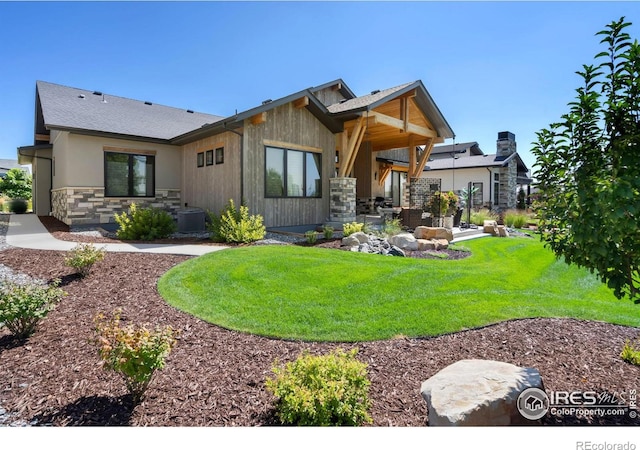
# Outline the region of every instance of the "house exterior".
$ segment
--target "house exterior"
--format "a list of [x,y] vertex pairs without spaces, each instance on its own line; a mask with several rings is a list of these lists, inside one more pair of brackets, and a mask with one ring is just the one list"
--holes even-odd
[[[530,186],[532,180],[528,177],[529,170],[518,153],[514,134],[507,131],[498,133],[495,154],[485,154],[480,148],[477,142],[468,142],[434,147],[423,173],[423,180],[430,180],[438,185],[438,191],[453,191],[458,195],[471,185],[475,190],[472,200],[472,206],[476,208],[484,207],[498,211],[516,208],[518,187]],[[407,161],[404,151],[393,150],[379,153],[378,160],[393,165],[394,171],[400,176],[405,169],[404,165]],[[404,189],[404,205],[408,204],[407,190]]]
[[51,215],[68,224],[113,222],[115,213],[126,209],[131,202],[163,208],[175,214],[182,208],[195,206],[218,213],[231,198],[237,203],[245,201],[252,213],[261,214],[267,227],[355,221],[357,199],[371,199],[384,194],[386,180],[391,171],[374,156],[383,150],[405,148],[410,179],[419,179],[435,144],[453,136],[453,132],[420,80],[358,97],[339,79],[316,87],[302,90],[276,100],[266,100],[256,107],[229,117],[206,114],[39,81],[36,85],[36,113],[34,144],[18,148],[19,164],[31,164],[34,178],[34,211],[39,215]]

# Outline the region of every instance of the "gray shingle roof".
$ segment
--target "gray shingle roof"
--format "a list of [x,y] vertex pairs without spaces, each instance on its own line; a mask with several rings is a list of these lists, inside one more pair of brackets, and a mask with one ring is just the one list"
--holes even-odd
[[199,128],[205,124],[220,121],[223,117],[154,104],[147,104],[143,101],[129,99],[108,94],[96,95],[91,91],[38,81],[37,88],[46,127],[50,129],[70,129],[167,140],[195,129]]
[[339,103],[328,106],[328,111],[335,114],[337,113],[341,113],[366,107],[377,102],[382,99],[414,83],[405,83],[405,84],[366,95],[354,98],[341,103]]
[[477,142],[466,142],[462,143],[455,143],[455,150],[453,145],[444,145],[434,146],[431,153],[432,155],[437,154],[443,154],[450,153],[454,151],[459,152],[466,150],[472,155],[483,155],[484,153],[479,147]]

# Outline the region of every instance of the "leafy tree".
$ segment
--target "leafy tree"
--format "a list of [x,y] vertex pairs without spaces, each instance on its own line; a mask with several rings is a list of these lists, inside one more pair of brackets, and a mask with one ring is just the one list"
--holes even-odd
[[12,198],[18,198],[31,199],[32,193],[32,180],[31,176],[20,168],[13,168],[7,172],[4,178],[0,178],[0,192],[7,197]]
[[582,71],[575,72],[585,81],[577,90],[577,98],[568,105],[571,110],[562,116],[560,121],[537,133],[537,139],[532,150],[536,157],[538,188],[540,193],[536,208],[539,215],[542,238],[558,257],[563,257],[566,263],[586,267],[610,287],[618,298],[626,296],[640,303],[640,95],[640,47],[637,40],[632,41],[624,29],[631,24],[623,18],[606,26],[605,30],[599,32],[606,50],[595,56],[597,65],[584,65]]

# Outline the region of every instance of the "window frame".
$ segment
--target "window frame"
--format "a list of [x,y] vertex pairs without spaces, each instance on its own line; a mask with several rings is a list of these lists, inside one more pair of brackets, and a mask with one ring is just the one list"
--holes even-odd
[[[322,177],[322,152],[304,150],[274,145],[264,144],[264,169],[263,173],[264,179],[264,198],[275,199],[319,199],[323,198],[322,187],[323,182]],[[283,171],[282,175],[284,183],[283,195],[268,195],[267,188],[267,155],[270,148],[283,151],[282,167]],[[303,195],[288,195],[287,183],[288,175],[288,152],[296,152],[302,154],[302,189]],[[314,155],[320,155],[320,160],[318,168],[318,173],[320,184],[317,195],[311,196],[306,195],[307,191],[307,154]]]
[[198,152],[197,155],[197,168],[204,167],[204,152]]
[[[155,198],[156,176],[156,158],[155,154],[128,152],[109,150],[105,150],[103,158],[104,174],[104,196],[107,198]],[[127,195],[112,195],[108,194],[107,182],[108,176],[108,170],[107,159],[109,154],[118,154],[127,155],[128,172]],[[151,157],[152,172],[151,170],[151,193],[149,193],[147,189],[145,195],[133,195],[134,191],[134,175],[133,177],[134,166],[133,162],[135,157],[146,157],[145,165]]]
[[224,162],[224,148],[223,146],[215,149],[215,163],[216,165],[225,163]]
[[206,151],[206,159],[205,157],[206,162],[206,166],[210,166],[214,164],[213,157],[213,151],[212,149]]

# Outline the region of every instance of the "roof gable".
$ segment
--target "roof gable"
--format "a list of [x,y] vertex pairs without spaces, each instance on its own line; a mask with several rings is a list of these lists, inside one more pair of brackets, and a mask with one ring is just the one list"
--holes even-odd
[[206,124],[219,121],[222,117],[135,100],[114,96],[107,94],[38,81],[36,85],[38,102],[41,108],[44,126],[48,129],[72,130],[89,133],[103,133],[153,139],[169,140],[174,137],[198,128]]

